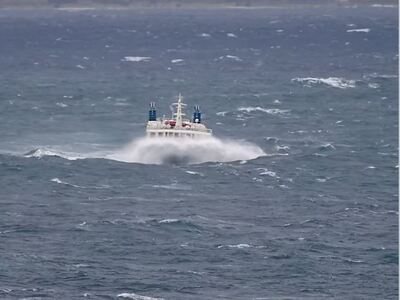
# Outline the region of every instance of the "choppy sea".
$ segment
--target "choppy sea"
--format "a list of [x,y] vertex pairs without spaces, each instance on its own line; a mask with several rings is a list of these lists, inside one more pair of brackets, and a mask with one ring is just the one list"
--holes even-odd
[[[397,7],[376,5],[353,7],[193,10],[0,10],[0,299],[128,299],[145,300],[166,299],[398,299],[398,16]],[[193,104],[201,105],[204,123],[214,131],[214,138],[198,142],[160,142],[143,139],[149,103],[155,101],[159,115],[170,113],[170,106],[179,93],[183,94],[190,115]],[[168,155],[177,153],[185,159],[170,161]]]

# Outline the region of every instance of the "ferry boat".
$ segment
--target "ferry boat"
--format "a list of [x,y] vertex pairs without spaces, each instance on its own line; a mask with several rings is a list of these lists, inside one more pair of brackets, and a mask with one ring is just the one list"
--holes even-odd
[[149,116],[147,124],[146,131],[148,137],[173,138],[193,138],[195,139],[205,137],[210,137],[212,134],[212,130],[207,128],[204,124],[201,123],[202,117],[199,106],[195,106],[192,120],[185,118],[184,108],[187,104],[183,103],[183,98],[180,93],[177,102],[172,104],[176,109],[173,113],[171,118],[158,118],[154,101],[150,103]]

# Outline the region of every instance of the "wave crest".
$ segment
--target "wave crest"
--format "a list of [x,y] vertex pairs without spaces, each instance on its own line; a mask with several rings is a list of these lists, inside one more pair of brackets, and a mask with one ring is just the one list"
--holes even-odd
[[323,78],[319,78],[307,77],[305,78],[294,78],[293,77],[292,82],[297,82],[302,83],[307,87],[311,87],[318,84],[323,84],[336,88],[344,89],[349,88],[354,88],[356,83],[355,80],[349,80],[342,78],[335,77]]

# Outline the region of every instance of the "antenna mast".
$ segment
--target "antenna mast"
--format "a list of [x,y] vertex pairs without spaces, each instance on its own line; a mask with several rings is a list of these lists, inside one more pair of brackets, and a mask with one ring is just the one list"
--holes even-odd
[[175,128],[176,127],[182,127],[183,116],[185,116],[185,114],[183,112],[183,107],[187,105],[182,102],[183,98],[179,93],[178,102],[173,104],[177,106],[176,114],[175,112],[174,114],[176,122]]

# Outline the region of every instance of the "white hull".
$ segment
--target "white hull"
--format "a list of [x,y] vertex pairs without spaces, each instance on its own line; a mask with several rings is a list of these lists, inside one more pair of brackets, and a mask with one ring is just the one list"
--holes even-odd
[[175,129],[161,129],[157,130],[149,129],[146,132],[148,137],[163,138],[195,138],[208,137],[212,136],[212,132],[206,132],[190,130],[182,129],[183,130]]

